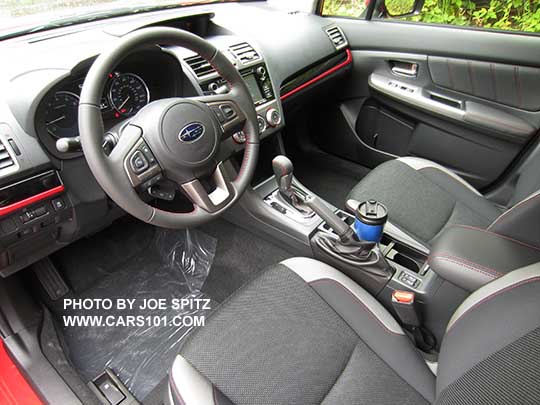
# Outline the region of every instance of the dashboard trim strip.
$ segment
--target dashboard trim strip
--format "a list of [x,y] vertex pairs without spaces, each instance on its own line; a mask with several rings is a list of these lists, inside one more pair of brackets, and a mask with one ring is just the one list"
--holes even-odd
[[64,185],[60,185],[55,187],[48,190],[14,203],[8,205],[4,207],[0,207],[0,217],[1,217],[37,202],[48,198],[61,193],[65,191]]
[[353,59],[351,50],[347,48],[345,51],[347,56],[346,60],[324,72],[306,82],[284,94],[280,96],[281,102],[288,98],[310,86],[328,76],[343,68],[352,63]]

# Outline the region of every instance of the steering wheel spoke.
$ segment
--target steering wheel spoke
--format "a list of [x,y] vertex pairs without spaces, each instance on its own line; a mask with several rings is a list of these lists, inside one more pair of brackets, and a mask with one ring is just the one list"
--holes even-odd
[[217,166],[211,177],[215,187],[213,191],[209,192],[198,178],[191,181],[181,184],[181,188],[194,205],[204,210],[209,213],[214,213],[226,207],[236,196],[236,190],[232,182],[228,178],[223,168],[223,164],[221,161]]
[[245,126],[246,118],[240,106],[234,91],[230,91],[228,94],[192,97],[188,98],[206,104],[211,110],[219,122],[223,131],[223,139],[225,139],[240,131]]

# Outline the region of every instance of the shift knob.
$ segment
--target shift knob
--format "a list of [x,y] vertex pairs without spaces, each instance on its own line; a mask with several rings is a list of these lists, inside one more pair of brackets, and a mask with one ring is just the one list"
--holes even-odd
[[292,192],[293,165],[290,159],[283,155],[279,155],[273,159],[272,163],[273,169],[280,192],[288,197]]

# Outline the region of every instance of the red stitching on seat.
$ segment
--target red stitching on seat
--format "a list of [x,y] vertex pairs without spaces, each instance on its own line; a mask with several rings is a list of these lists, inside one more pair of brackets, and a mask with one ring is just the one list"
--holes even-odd
[[501,220],[507,216],[508,214],[512,213],[513,210],[519,207],[523,206],[527,204],[533,200],[538,197],[540,197],[540,193],[530,197],[520,202],[499,216],[493,223],[488,226],[488,230]]
[[493,235],[500,238],[505,239],[510,241],[532,249],[540,251],[540,247],[526,243],[516,239],[485,229],[479,228],[473,226],[463,225],[451,225],[454,227],[459,227],[467,229],[475,230]]
[[509,286],[497,291],[478,302],[464,312],[451,326],[446,333],[448,334],[463,317],[481,305],[495,297],[503,293],[511,290],[518,287],[540,280],[540,277],[536,276],[529,279],[523,280],[515,284]]
[[441,255],[430,256],[427,261],[431,263],[434,260],[441,260],[453,263],[464,267],[468,269],[488,276],[492,278],[497,278],[502,276],[504,274],[495,270],[478,264],[459,257],[448,255],[441,254]]
[[394,335],[398,336],[402,336],[402,334],[397,333],[391,330],[370,310],[368,306],[361,301],[358,297],[347,288],[343,285],[337,281],[329,278],[322,279],[318,279],[308,283],[310,285],[321,282],[331,282],[335,284],[340,287],[362,306],[364,307],[372,318],[388,332]]

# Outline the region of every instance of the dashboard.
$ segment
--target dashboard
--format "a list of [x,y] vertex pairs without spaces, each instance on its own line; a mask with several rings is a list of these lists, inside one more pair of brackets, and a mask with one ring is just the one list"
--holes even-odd
[[[284,102],[289,103],[325,69],[345,65],[347,40],[333,21],[315,15],[273,8],[269,2],[238,2],[186,7],[117,18],[37,33],[0,42],[0,53],[9,63],[0,64],[0,210],[0,276],[7,276],[44,257],[77,239],[102,228],[124,213],[110,200],[97,183],[88,167],[81,150],[60,151],[56,146],[59,139],[78,140],[78,99],[88,70],[100,52],[126,34],[143,27],[164,26],[185,29],[210,41],[228,57],[242,75],[251,94],[257,114],[260,135],[263,139],[280,132],[284,125]],[[186,97],[219,93],[226,84],[212,66],[189,50],[176,46],[156,46],[136,50],[110,72],[101,99],[101,110],[105,131],[128,119],[149,102],[170,97]],[[244,147],[242,133],[225,140],[225,147],[234,153],[241,153]],[[310,100],[299,98],[295,103],[300,104]]]

